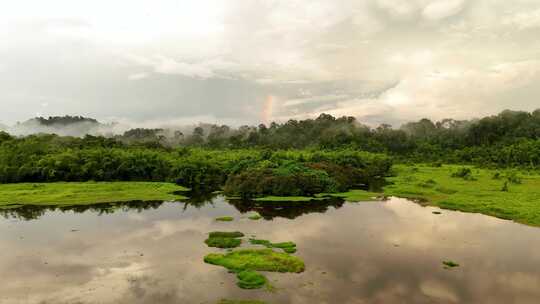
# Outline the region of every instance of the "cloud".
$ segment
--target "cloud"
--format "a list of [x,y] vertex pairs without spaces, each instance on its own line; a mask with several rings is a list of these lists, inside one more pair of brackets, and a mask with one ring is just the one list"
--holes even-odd
[[540,9],[535,10],[528,12],[524,12],[516,14],[506,18],[503,22],[504,24],[517,26],[520,30],[524,30],[536,28],[540,28]]
[[[322,1],[283,0],[247,2],[203,0],[188,4],[165,0],[150,4],[134,1],[127,12],[123,4],[98,0],[78,6],[67,0],[54,0],[32,6],[22,0],[5,6],[0,14],[0,72],[2,113],[0,119],[10,124],[26,119],[38,112],[48,115],[86,115],[102,119],[112,116],[135,121],[152,121],[209,117],[214,122],[259,123],[268,96],[274,96],[272,119],[282,119],[317,116],[322,111],[355,115],[372,123],[387,122],[397,123],[420,116],[441,117],[453,115],[464,118],[485,113],[490,114],[506,107],[531,110],[540,96],[535,68],[540,56],[540,2],[527,0],[505,1],[424,0]],[[310,94],[299,94],[306,89]],[[46,101],[50,106],[40,107]]]
[[131,80],[139,80],[144,79],[148,77],[148,74],[146,73],[143,72],[139,73],[135,73],[128,76],[128,79]]

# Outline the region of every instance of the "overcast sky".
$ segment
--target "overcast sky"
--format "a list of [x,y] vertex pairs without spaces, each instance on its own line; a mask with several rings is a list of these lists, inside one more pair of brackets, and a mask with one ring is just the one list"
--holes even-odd
[[239,124],[312,117],[324,112],[337,115],[351,115],[369,124],[385,122],[397,125],[402,122],[427,117],[435,119],[477,117],[496,113],[505,108],[527,110],[540,109],[540,0],[354,0],[296,1],[140,0],[116,1],[38,0],[0,1],[0,123],[11,124],[38,115],[84,115],[106,121],[165,122],[186,123],[201,122]]

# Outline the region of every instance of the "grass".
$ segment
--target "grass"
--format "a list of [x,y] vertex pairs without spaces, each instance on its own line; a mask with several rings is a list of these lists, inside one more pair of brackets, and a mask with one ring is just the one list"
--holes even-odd
[[305,264],[300,258],[284,253],[274,251],[271,249],[241,249],[224,254],[212,253],[205,256],[204,261],[209,264],[222,266],[232,272],[236,273],[238,281],[237,285],[241,288],[253,289],[265,286],[269,286],[268,280],[261,274],[257,271],[301,273],[305,270]]
[[239,238],[244,236],[244,234],[240,232],[211,232],[208,237],[205,241],[208,247],[223,248],[221,249],[230,248],[235,248],[241,245],[242,241]]
[[80,205],[102,203],[136,201],[164,201],[186,199],[184,196],[172,194],[176,191],[185,191],[189,189],[170,183],[144,182],[99,182],[67,183],[61,182],[59,183],[30,183],[8,184],[0,184],[0,207],[5,207],[11,205]]
[[234,220],[234,218],[230,216],[224,216],[222,217],[218,217],[214,219],[217,221],[230,222]]
[[250,243],[256,245],[262,245],[268,248],[277,248],[281,249],[285,252],[291,254],[291,253],[295,253],[297,251],[296,244],[293,242],[289,242],[273,243],[267,240],[257,239],[249,239]]
[[[472,172],[464,178],[458,176],[464,166],[446,165],[440,167],[418,166],[394,165],[396,176],[388,179],[392,184],[384,188],[385,195],[424,200],[425,203],[447,209],[486,214],[492,216],[534,226],[540,226],[540,175],[526,172],[519,172],[519,183],[508,181],[505,176],[515,180],[515,171],[501,173],[497,170],[481,169],[468,167]],[[502,191],[505,182],[507,186],[507,191]]]

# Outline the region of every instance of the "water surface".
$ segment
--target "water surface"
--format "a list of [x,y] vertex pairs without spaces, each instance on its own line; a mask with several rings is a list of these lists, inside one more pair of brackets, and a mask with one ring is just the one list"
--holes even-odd
[[[221,196],[189,203],[171,202],[157,202],[70,208],[27,208],[3,211],[0,220],[0,303],[18,304],[127,303],[134,304],[215,303],[222,298],[265,300],[271,303],[534,303],[540,298],[540,229],[482,215],[456,212],[421,206],[407,200],[394,198],[383,202],[352,203],[330,202],[304,207],[260,207],[246,202],[227,202]],[[276,288],[274,292],[238,289],[234,276],[221,267],[204,264],[203,255],[219,250],[206,247],[204,240],[208,232],[217,230],[239,230],[250,236],[277,241],[295,241],[298,246],[298,255],[306,262],[306,272],[299,274],[268,273],[268,277]],[[251,210],[258,210],[265,218],[255,222],[247,218]],[[457,261],[462,266],[452,269],[443,269],[442,260]],[[214,217],[232,215],[237,219],[232,222],[215,222]]]

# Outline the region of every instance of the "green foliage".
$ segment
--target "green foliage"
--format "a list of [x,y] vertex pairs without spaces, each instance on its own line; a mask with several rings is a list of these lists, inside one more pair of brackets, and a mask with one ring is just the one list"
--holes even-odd
[[255,197],[268,196],[303,196],[308,197],[318,193],[333,193],[346,191],[356,185],[367,183],[374,178],[388,175],[391,167],[392,162],[389,157],[382,155],[349,150],[341,151],[321,151],[317,152],[297,151],[280,151],[273,153],[271,159],[248,165],[244,165],[242,169],[234,168],[237,173],[229,176],[224,189],[226,194],[230,196]]
[[501,191],[506,192],[510,191],[509,190],[508,186],[508,182],[506,181],[505,181],[502,188],[501,187]]
[[472,174],[472,170],[469,168],[463,167],[465,168],[460,168],[456,171],[451,174],[452,177],[457,178],[462,178],[462,179],[471,181],[475,179]]
[[512,170],[513,171],[509,171],[506,177],[506,178],[509,183],[516,184],[520,184],[522,183],[522,179],[521,179],[516,171]]

